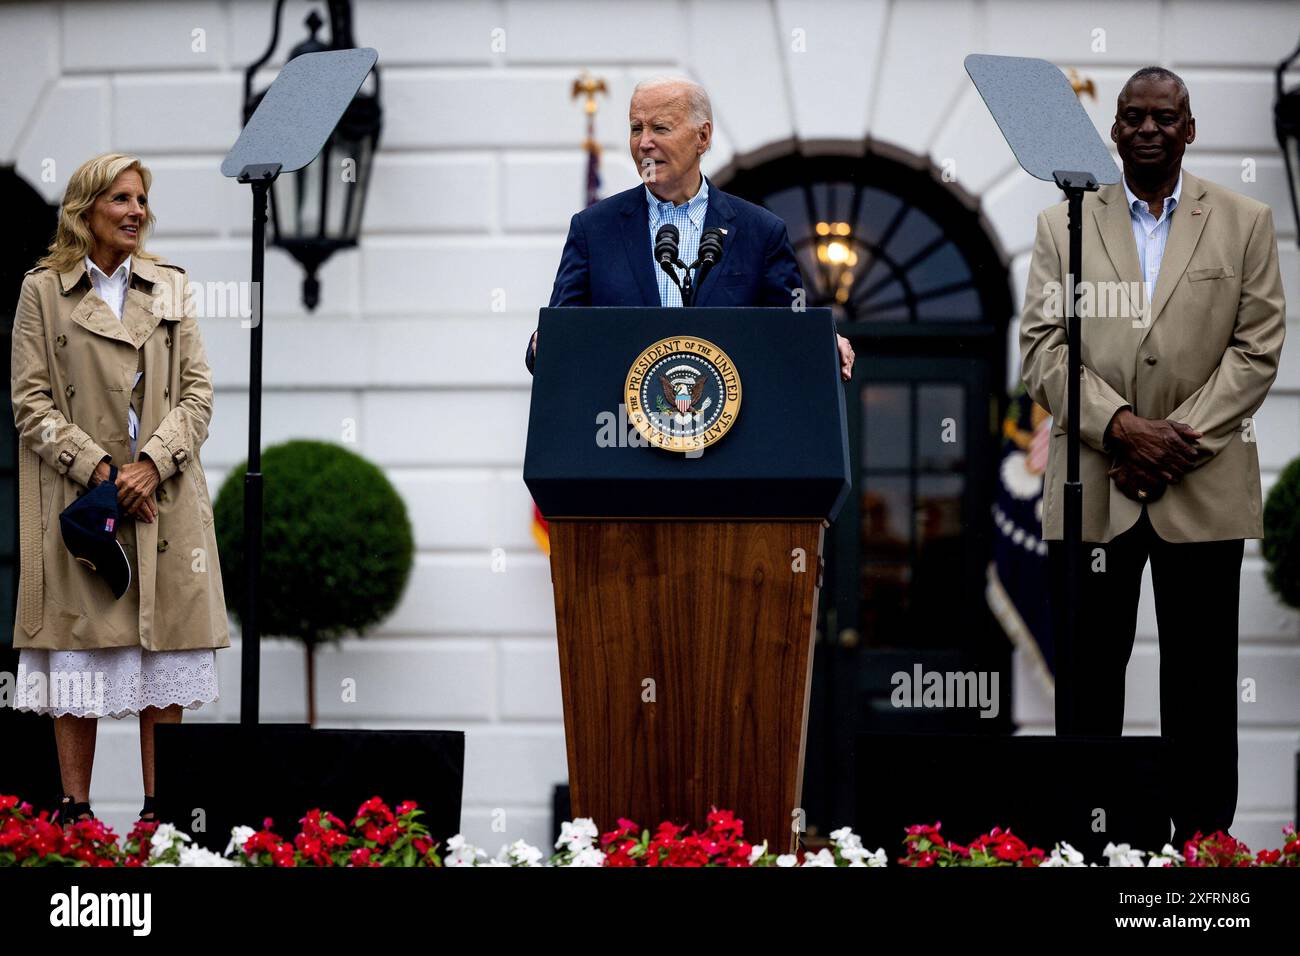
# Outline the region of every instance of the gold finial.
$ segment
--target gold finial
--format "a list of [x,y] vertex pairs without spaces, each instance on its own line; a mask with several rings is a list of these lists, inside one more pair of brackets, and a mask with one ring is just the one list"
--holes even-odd
[[608,94],[607,86],[603,78],[594,77],[589,71],[585,70],[573,83],[571,99],[577,99],[580,95],[585,95],[584,111],[590,115],[595,114],[598,108],[596,98],[597,94]]
[[1096,98],[1096,91],[1094,83],[1092,79],[1085,79],[1080,77],[1074,68],[1068,69],[1068,78],[1076,97],[1081,98],[1083,94],[1087,94],[1095,100]]
[[595,117],[598,107],[596,97],[598,93],[608,95],[606,84],[603,78],[594,77],[589,71],[585,70],[573,83],[571,100],[585,95],[584,109],[587,121],[587,134],[583,146],[587,151],[598,156],[601,150],[595,138]]

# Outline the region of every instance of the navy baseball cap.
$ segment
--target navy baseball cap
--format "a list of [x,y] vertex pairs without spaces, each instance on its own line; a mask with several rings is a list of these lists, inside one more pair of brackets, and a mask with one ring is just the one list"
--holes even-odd
[[114,593],[115,598],[120,599],[130,586],[131,570],[127,555],[115,536],[119,517],[116,483],[117,468],[110,463],[110,476],[81,496],[60,513],[60,524],[65,545],[79,563],[102,576]]

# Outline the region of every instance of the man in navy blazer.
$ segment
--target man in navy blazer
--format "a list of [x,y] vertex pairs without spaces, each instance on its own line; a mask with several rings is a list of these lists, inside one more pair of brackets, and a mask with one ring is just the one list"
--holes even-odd
[[[652,259],[652,237],[664,222],[679,228],[681,262],[694,262],[703,230],[716,227],[724,231],[723,255],[696,292],[695,305],[703,307],[773,306],[791,308],[804,285],[784,221],[768,210],[721,191],[700,172],[700,159],[711,143],[712,119],[708,95],[697,83],[681,78],[663,77],[641,82],[634,90],[629,111],[631,152],[644,183],[599,202],[573,216],[549,303],[551,307],[580,306],[629,306],[672,307],[682,305],[679,289]],[[850,378],[855,354],[847,340],[838,335],[842,378]],[[537,343],[535,331],[525,354],[526,367],[533,372]]]

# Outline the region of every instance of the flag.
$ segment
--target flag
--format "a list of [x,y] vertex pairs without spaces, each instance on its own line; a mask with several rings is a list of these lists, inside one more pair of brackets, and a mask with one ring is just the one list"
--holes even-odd
[[586,206],[590,207],[600,200],[599,194],[601,185],[599,171],[600,147],[590,134],[584,144],[587,153]]
[[548,523],[538,507],[534,501],[533,507],[532,534],[540,550],[549,557],[550,552]]
[[[600,147],[595,138],[594,121],[594,110],[590,106],[587,111],[587,136],[584,142],[584,148],[587,154],[586,177],[585,206],[589,207],[599,201],[601,184],[599,170]],[[532,534],[540,550],[549,557],[550,552],[548,523],[535,502],[533,503]],[[589,101],[594,104],[594,97]]]
[[1047,545],[1042,539],[1043,489],[1052,419],[1049,413],[1033,402],[1022,385],[1012,397],[1003,428],[1003,441],[997,493],[992,515],[995,526],[993,556],[987,570],[986,601],[1010,640],[1024,655],[1049,694],[1054,692],[1054,648],[1048,592]]

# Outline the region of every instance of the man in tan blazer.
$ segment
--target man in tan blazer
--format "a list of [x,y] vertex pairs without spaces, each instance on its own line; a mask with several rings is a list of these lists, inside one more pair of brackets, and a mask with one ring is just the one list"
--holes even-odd
[[[1123,728],[1125,672],[1133,644],[1143,568],[1150,558],[1159,636],[1161,732],[1166,744],[1176,846],[1195,833],[1230,828],[1237,800],[1236,680],[1239,585],[1244,539],[1262,537],[1260,474],[1253,418],[1275,377],[1285,332],[1284,301],[1270,207],[1181,170],[1182,155],[1196,134],[1186,85],[1173,72],[1150,66],[1133,75],[1120,93],[1112,135],[1124,167],[1123,182],[1084,196],[1083,209],[1080,420],[1084,550],[1077,648],[1057,647],[1056,733],[1118,736]],[[1064,314],[1068,267],[1067,207],[1062,203],[1040,213],[1020,329],[1023,377],[1032,398],[1054,415],[1044,496],[1044,521],[1058,641],[1063,635],[1063,484],[1065,475],[1067,347]]]

